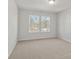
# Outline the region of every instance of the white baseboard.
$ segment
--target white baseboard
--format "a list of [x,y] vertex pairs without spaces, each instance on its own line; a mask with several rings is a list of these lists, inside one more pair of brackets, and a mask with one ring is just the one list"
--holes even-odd
[[16,46],[17,42],[16,43],[9,53],[8,55],[8,59],[10,57]]
[[71,43],[71,39],[67,39],[59,37],[57,38],[60,39],[61,39],[67,42]]
[[45,39],[57,39],[57,37],[39,37],[41,38],[29,39],[21,39],[17,41],[20,41],[30,40],[34,40]]

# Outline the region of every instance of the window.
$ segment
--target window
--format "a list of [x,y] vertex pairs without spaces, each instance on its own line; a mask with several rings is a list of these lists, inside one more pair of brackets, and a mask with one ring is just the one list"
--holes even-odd
[[50,30],[50,17],[46,16],[30,16],[29,23],[29,32],[49,32]]
[[29,32],[39,32],[40,31],[39,28],[39,24],[40,26],[39,21],[39,16],[30,16],[29,26],[30,24],[29,28],[30,26]]
[[41,25],[41,32],[49,32],[50,28],[50,17],[46,16],[41,16],[41,23],[40,21]]

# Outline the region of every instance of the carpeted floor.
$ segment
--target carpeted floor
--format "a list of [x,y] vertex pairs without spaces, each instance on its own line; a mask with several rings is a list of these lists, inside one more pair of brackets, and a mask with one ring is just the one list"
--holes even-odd
[[26,41],[18,42],[18,43],[14,51],[10,57],[9,59],[71,59],[71,48],[70,43],[63,41],[65,40],[55,39],[39,39],[41,40],[36,40]]

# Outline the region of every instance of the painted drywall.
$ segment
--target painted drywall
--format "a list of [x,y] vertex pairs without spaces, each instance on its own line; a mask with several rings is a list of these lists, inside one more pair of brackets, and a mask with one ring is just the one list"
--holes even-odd
[[62,11],[57,14],[58,18],[57,16],[57,24],[58,26],[57,25],[58,31],[57,30],[58,33],[58,37],[70,42],[71,40],[71,10],[69,9],[65,9],[67,10]]
[[15,1],[16,0],[9,0],[8,3],[9,1],[8,8],[8,55],[9,57],[12,52],[16,44],[17,40],[17,7]]
[[40,10],[42,11],[51,12],[58,12],[71,7],[71,0],[56,0],[55,2],[55,6],[51,4],[49,4],[48,0],[16,0],[17,2],[17,4],[19,7],[20,8],[32,10],[38,11],[37,10],[41,11]]
[[[25,40],[36,39],[45,38],[52,37],[56,37],[56,14],[54,13],[49,13],[38,11],[30,11],[22,9],[20,9],[19,11],[19,15],[18,26],[19,24],[18,29],[18,40]],[[50,16],[50,20],[51,18],[50,23],[50,32],[45,32],[47,33],[43,32],[29,33],[28,29],[29,31],[29,15],[33,15],[44,16]]]

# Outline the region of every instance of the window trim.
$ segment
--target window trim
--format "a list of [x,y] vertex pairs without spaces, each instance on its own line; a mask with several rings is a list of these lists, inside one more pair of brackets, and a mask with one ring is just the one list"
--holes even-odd
[[[51,29],[50,24],[51,26],[50,21],[51,20],[50,16],[46,16],[49,17],[49,21],[48,30],[47,32],[50,32],[50,27]],[[40,18],[42,17],[41,15]],[[41,30],[40,32],[42,32]]]
[[[38,16],[38,15],[29,15],[29,26],[28,27],[29,27],[29,30],[28,31],[29,33],[38,33],[41,32],[41,33],[46,33],[46,32],[43,32],[41,31],[41,26],[39,27],[39,31],[33,32],[30,30],[30,21],[31,21],[31,16]],[[50,24],[51,17],[50,16],[46,16],[49,17],[49,24],[48,24],[48,30],[47,33],[50,32],[50,28],[52,28],[50,27],[51,24]],[[39,16],[39,21],[41,21],[41,18],[42,16]],[[42,24],[39,22],[40,24]],[[44,15],[43,15],[44,16]]]
[[[30,30],[30,26],[31,16],[37,16],[39,15],[29,15],[29,28],[28,32],[31,33],[37,33],[38,31],[37,32],[33,32]],[[40,17],[41,16],[39,16],[39,17]],[[40,29],[40,28],[39,27],[39,29]],[[39,30],[39,32],[40,32],[40,31]]]

